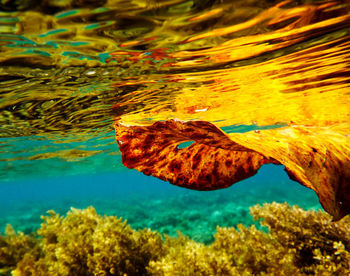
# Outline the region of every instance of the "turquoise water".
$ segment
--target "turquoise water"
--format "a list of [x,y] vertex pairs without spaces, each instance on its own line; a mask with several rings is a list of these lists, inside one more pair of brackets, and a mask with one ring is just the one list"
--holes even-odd
[[100,136],[87,139],[83,137],[70,135],[61,137],[29,136],[10,138],[0,138],[0,180],[5,181],[14,181],[18,180],[25,181],[29,179],[59,177],[69,175],[96,173],[114,172],[121,169],[121,162],[120,153],[117,145],[115,141],[114,132],[100,133]]
[[261,168],[258,174],[251,178],[237,183],[229,188],[221,190],[206,192],[195,191],[177,187],[165,182],[132,170],[117,171],[112,173],[102,173],[41,178],[4,182],[0,182],[0,193],[2,197],[0,205],[0,218],[1,232],[7,223],[12,224],[15,229],[30,233],[37,229],[40,225],[40,216],[45,214],[46,210],[54,210],[62,215],[66,213],[71,207],[84,208],[93,205],[99,214],[114,215],[125,218],[131,226],[137,229],[148,228],[159,231],[164,234],[175,236],[178,230],[198,241],[210,242],[217,226],[235,226],[239,223],[249,225],[254,223],[249,214],[249,207],[266,202],[287,202],[291,204],[296,204],[307,209],[317,209],[321,207],[314,192],[289,179],[282,166],[266,165]]
[[[59,140],[37,136],[12,138],[2,138],[2,153],[0,191],[2,198],[0,205],[0,230],[3,234],[6,224],[11,224],[15,229],[27,233],[33,232],[40,227],[41,217],[49,210],[53,210],[64,216],[71,207],[84,209],[92,205],[100,215],[112,215],[124,218],[135,229],[149,228],[175,237],[179,231],[198,241],[209,243],[218,226],[235,226],[240,223],[247,225],[255,224],[260,227],[258,223],[254,222],[249,214],[249,207],[267,202],[287,202],[293,205],[296,204],[307,209],[317,209],[321,207],[314,192],[289,179],[282,166],[270,165],[263,166],[256,175],[226,189],[206,192],[190,190],[178,187],[150,176],[145,175],[135,170],[130,170],[121,166],[121,157],[112,131],[100,136],[86,140],[76,137],[64,137]],[[257,125],[227,127],[223,130],[228,133],[235,132],[243,132],[259,129]]]

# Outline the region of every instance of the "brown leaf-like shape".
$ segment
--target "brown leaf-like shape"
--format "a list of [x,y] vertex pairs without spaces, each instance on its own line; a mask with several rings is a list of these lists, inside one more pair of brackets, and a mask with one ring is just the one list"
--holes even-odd
[[[197,190],[210,190],[228,187],[234,183],[254,175],[263,164],[267,163],[284,164],[289,176],[300,183],[316,192],[324,209],[337,220],[350,213],[350,150],[349,135],[344,132],[328,128],[304,127],[298,126],[239,134],[231,134],[227,135],[211,123],[202,121],[193,121],[185,122],[170,120],[163,122],[158,122],[150,126],[125,126],[119,122],[115,122],[116,135],[122,155],[123,164],[130,168],[134,168],[148,175],[152,175],[176,185]],[[184,148],[178,148],[178,145],[186,141],[194,141],[191,146]]]
[[[116,129],[116,135],[120,150],[122,153],[122,160],[124,165],[129,168],[134,168],[142,172],[147,175],[152,175],[175,185],[198,190],[213,190],[228,187],[234,183],[249,177],[255,174],[262,164],[270,162],[262,155],[258,153],[233,142],[220,130],[210,123],[199,121],[182,122],[173,120],[163,122],[157,122],[150,126],[133,126],[127,127],[117,122],[115,125]],[[187,148],[178,148],[178,145],[187,141],[195,142]]]

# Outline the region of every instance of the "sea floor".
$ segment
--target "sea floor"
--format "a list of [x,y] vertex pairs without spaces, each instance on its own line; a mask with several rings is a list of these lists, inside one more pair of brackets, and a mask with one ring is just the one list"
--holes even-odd
[[267,202],[287,202],[292,205],[298,205],[306,209],[320,209],[321,207],[314,192],[289,179],[282,166],[268,165],[263,167],[254,177],[240,182],[226,189],[207,192],[194,191],[180,188],[133,170],[106,174],[64,176],[57,178],[45,178],[16,182],[0,182],[0,193],[2,197],[0,204],[0,225],[2,234],[8,222],[17,230],[29,233],[40,227],[41,217],[49,210],[53,210],[64,216],[71,207],[78,208],[85,208],[89,206],[94,206],[100,215],[113,215],[124,218],[135,229],[149,228],[174,237],[179,231],[197,241],[208,243],[212,241],[217,226],[235,226],[241,223],[247,225],[255,224],[260,227],[258,223],[253,221],[249,213],[249,207]]

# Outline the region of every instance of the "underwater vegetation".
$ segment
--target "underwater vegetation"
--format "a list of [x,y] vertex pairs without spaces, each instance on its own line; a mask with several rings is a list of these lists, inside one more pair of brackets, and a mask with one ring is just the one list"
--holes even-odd
[[112,216],[99,216],[93,207],[82,210],[72,208],[64,218],[53,211],[49,211],[47,216],[42,217],[43,223],[34,235],[26,235],[20,232],[15,232],[11,226],[7,227],[5,235],[0,237],[0,275],[7,275],[207,275],[290,275],[294,273],[301,275],[346,275],[350,270],[350,220],[347,216],[340,221],[332,222],[330,214],[320,211],[306,211],[296,206],[285,204],[272,203],[251,207],[251,214],[255,220],[259,220],[262,226],[268,227],[266,231],[258,230],[255,226],[247,227],[240,225],[235,228],[218,227],[212,243],[207,245],[197,242],[179,233],[178,237],[161,236],[158,232],[147,229],[134,231],[123,219]]

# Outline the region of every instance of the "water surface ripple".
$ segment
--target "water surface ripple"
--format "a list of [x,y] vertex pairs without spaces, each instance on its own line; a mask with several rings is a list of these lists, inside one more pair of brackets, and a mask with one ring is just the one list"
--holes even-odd
[[113,118],[121,118],[128,124],[150,124],[156,121],[174,118],[185,120],[205,120],[232,132],[244,132],[249,130],[271,128],[294,124],[300,125],[341,127],[350,123],[350,1],[213,1],[185,0],[153,1],[117,1],[45,1],[33,8],[24,1],[10,1],[8,5],[0,3],[0,128],[0,176],[1,180],[97,170],[110,171],[119,169],[121,164],[117,147],[113,140]]

